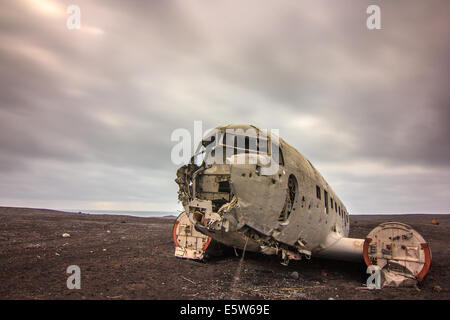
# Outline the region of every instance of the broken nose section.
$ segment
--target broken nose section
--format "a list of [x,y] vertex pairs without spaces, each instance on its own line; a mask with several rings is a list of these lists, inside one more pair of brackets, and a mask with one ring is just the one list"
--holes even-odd
[[233,207],[237,205],[237,201],[235,197],[231,202],[223,205],[217,213],[211,210],[212,203],[208,200],[202,200],[196,199],[189,202],[188,213],[184,212],[178,217],[173,228],[173,236],[175,247],[175,256],[182,258],[201,260],[210,255],[215,255],[214,250],[218,247],[217,242],[236,248],[242,248],[246,245],[246,250],[255,252],[259,251],[259,244],[252,239],[248,239],[242,232],[234,232],[239,225],[231,212]]
[[[261,167],[257,164],[216,164],[198,167],[193,165],[183,166],[178,170],[176,181],[179,185],[179,198],[182,202],[187,216],[191,225],[194,230],[223,244],[232,247],[272,255],[291,249],[278,241],[272,236],[289,223],[280,223],[280,212],[284,211],[287,195],[288,178],[283,169],[277,175],[267,176],[261,174]],[[291,248],[292,254],[286,255],[292,259],[298,256],[293,253],[299,248]],[[301,253],[310,255],[309,251],[301,247]]]
[[215,217],[211,219],[205,219],[205,223],[196,222],[195,225],[196,230],[204,234],[213,238],[217,241],[228,246],[238,248],[242,248],[246,247],[246,250],[256,252],[260,251],[260,247],[259,243],[250,238],[243,232],[236,232],[238,231],[242,231],[244,224],[238,221],[236,217],[235,209],[238,205],[237,197],[233,197],[231,201],[223,205],[216,214],[212,213]]
[[[244,235],[232,234],[244,225],[238,223],[235,210],[238,206],[238,202],[231,189],[231,169],[230,165],[213,165],[205,167],[199,167],[192,165],[188,165],[180,168],[177,173],[177,177],[176,181],[179,186],[179,200],[182,201],[185,211],[177,220],[179,224],[174,230],[174,241],[176,248],[175,255],[179,257],[195,259],[202,259],[209,244],[211,236],[217,241],[230,246],[242,247],[245,240]],[[208,243],[207,247],[203,248],[204,243]],[[254,247],[250,243],[249,250]]]

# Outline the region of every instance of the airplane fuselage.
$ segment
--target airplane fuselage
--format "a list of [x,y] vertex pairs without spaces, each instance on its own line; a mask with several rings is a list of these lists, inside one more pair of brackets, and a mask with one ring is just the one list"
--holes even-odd
[[[415,279],[421,281],[429,270],[431,262],[431,250],[421,235],[408,225],[396,222],[382,223],[371,231],[365,239],[348,238],[350,221],[347,209],[323,177],[303,155],[276,135],[268,134],[253,126],[247,125],[230,125],[216,128],[212,133],[204,137],[190,164],[178,168],[176,181],[179,186],[178,197],[186,210],[176,219],[173,230],[176,257],[203,259],[213,240],[228,246],[269,255],[281,255],[282,263],[286,264],[293,259],[297,260],[314,256],[341,260],[364,261],[368,267],[375,265],[383,272],[385,281],[389,285],[398,285]],[[199,164],[195,164],[195,156],[204,155]]]
[[[309,255],[326,247],[332,241],[349,235],[349,216],[345,206],[322,176],[302,154],[283,140],[278,138],[276,143],[271,135],[260,134],[259,128],[244,125],[219,127],[213,150],[231,145],[226,130],[241,130],[244,134],[252,129],[258,144],[263,143],[268,145],[268,152],[262,155],[256,150],[236,150],[222,163],[204,163],[200,166],[191,165],[191,172],[187,173],[188,167],[182,167],[181,182],[184,186],[191,184],[189,194],[181,192],[180,197],[186,212],[198,231],[226,245],[242,248],[246,245],[246,250],[259,251],[268,254],[275,254],[282,249],[294,252],[299,252]],[[261,157],[271,158],[274,150],[279,150],[277,170],[268,175],[263,174]]]

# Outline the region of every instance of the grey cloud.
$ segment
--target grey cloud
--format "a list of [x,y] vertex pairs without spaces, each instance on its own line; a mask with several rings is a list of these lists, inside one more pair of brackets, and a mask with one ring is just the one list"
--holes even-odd
[[[220,1],[80,1],[83,30],[69,32],[65,27],[66,14],[51,16],[32,8],[27,1],[9,1],[2,3],[0,37],[0,133],[0,169],[3,177],[0,202],[31,204],[35,201],[48,201],[49,206],[73,206],[104,201],[118,201],[123,205],[146,201],[176,208],[175,166],[170,162],[171,132],[180,126],[192,130],[193,120],[204,120],[204,129],[227,123],[252,123],[265,128],[279,128],[281,136],[316,164],[350,208],[357,212],[385,212],[426,210],[445,211],[449,209],[449,198],[438,186],[444,187],[450,161],[450,114],[448,85],[449,23],[446,15],[447,1],[379,1],[382,11],[382,31],[369,31],[365,26],[365,10],[372,1],[304,1],[300,2]],[[348,165],[353,161],[378,163],[387,168],[402,168],[410,166],[427,169],[412,181],[408,173],[392,177],[384,173],[376,178],[333,171],[328,164]],[[51,1],[65,9],[65,2]]]

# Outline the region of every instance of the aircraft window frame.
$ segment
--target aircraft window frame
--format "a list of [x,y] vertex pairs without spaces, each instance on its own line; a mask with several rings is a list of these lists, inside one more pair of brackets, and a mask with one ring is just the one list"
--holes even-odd
[[280,166],[284,166],[284,157],[281,148],[281,146],[274,143],[271,143],[271,157],[272,159],[273,149],[274,151],[277,146],[278,148],[279,156],[278,163]]
[[197,146],[197,148],[194,153],[191,159],[195,163],[201,164],[205,162],[210,156],[214,156],[215,150],[221,143],[223,135],[222,135],[221,131],[216,131],[203,138],[202,139]]
[[[204,148],[205,146],[205,148],[210,145],[210,144],[215,143],[216,146],[217,144],[216,137],[216,135],[211,135],[209,140],[202,139],[201,143]],[[219,139],[217,139],[218,140],[220,140],[220,136]]]
[[[268,143],[268,139],[262,139],[259,137],[251,137],[247,135],[239,135],[232,133],[225,132],[222,136],[223,136],[219,144],[217,144],[223,147],[232,147],[234,150],[234,154],[241,153],[249,153],[260,154],[260,149],[261,142],[265,142]],[[240,147],[237,146],[238,136],[243,137],[244,137],[244,148]],[[250,146],[254,147],[254,144],[250,145],[250,138],[252,139],[256,139],[256,149],[252,148],[250,148]],[[228,144],[228,139],[229,135],[233,137],[232,144]]]
[[281,146],[279,146],[279,165],[283,166],[285,165],[284,158],[282,151]]
[[317,199],[321,200],[321,190],[320,186],[316,185],[316,195]]
[[[271,141],[270,137],[267,139],[259,137],[255,137],[244,135],[240,135],[232,133],[224,132],[216,145],[216,146],[227,147],[232,147],[234,151],[233,154],[235,155],[239,153],[251,153],[261,155],[259,154],[267,155],[272,157],[274,148],[278,148],[279,155],[278,164],[283,167],[285,164],[283,152],[280,144],[275,143]],[[244,137],[244,148],[239,147],[237,146],[238,136]],[[256,150],[249,146],[255,146],[250,144],[250,139],[256,139]],[[228,139],[231,135],[232,139],[229,144]],[[264,148],[260,147],[265,144]],[[270,149],[268,148],[270,144]]]
[[248,154],[249,154],[250,150],[250,140],[249,136],[245,136],[244,139],[244,145],[245,153]]
[[264,142],[265,146],[266,146],[264,151],[265,151],[265,154],[269,153],[268,152],[268,147],[269,141],[268,139],[264,139],[258,136],[256,145],[257,147],[257,152],[259,155],[261,150],[260,146],[264,144],[260,142]]

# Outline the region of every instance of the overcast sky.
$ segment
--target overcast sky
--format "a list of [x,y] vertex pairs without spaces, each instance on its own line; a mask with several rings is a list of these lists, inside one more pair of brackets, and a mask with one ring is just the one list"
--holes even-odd
[[[169,138],[175,128],[193,129],[193,120],[202,120],[205,129],[228,123],[250,123],[263,128],[277,128],[284,139],[307,157],[324,176],[352,213],[450,213],[450,29],[448,0],[363,1],[219,0],[136,1],[108,0],[2,0],[0,9],[0,205],[68,209],[175,210],[181,208],[177,201],[177,186],[174,181],[177,166],[171,163],[170,152],[175,143]],[[368,30],[366,8],[371,4],[380,4],[382,30]],[[77,4],[81,10],[81,30],[67,30],[68,4]]]

